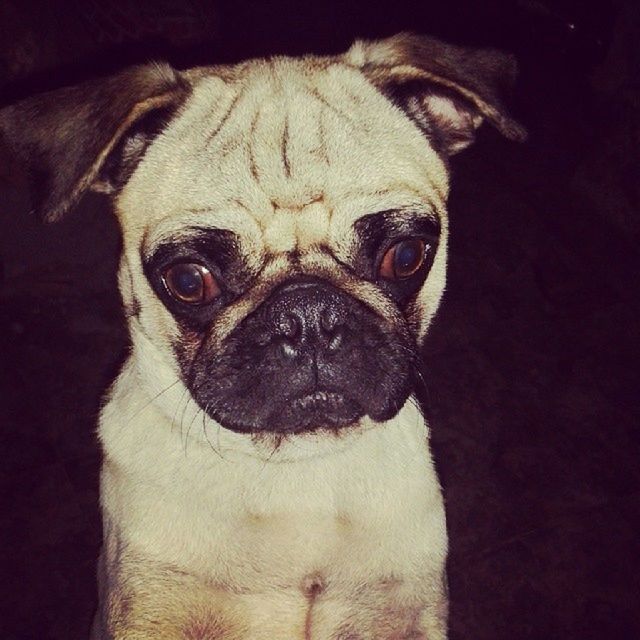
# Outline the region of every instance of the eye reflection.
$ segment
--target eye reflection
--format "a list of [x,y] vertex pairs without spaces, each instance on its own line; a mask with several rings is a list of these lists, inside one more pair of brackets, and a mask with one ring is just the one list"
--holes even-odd
[[426,252],[426,245],[424,241],[420,239],[407,239],[399,242],[395,244],[386,251],[379,269],[379,275],[384,278],[397,280],[407,278],[415,274],[424,264]]
[[163,282],[170,295],[178,301],[189,304],[204,304],[214,299],[220,292],[220,287],[210,271],[203,265],[196,263],[178,263],[168,268],[163,274]]

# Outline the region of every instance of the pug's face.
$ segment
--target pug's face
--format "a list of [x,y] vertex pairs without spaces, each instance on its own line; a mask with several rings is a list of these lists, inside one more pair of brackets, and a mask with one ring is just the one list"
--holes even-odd
[[[286,436],[308,432],[334,432],[366,422],[381,422],[394,418],[412,392],[417,352],[444,290],[447,235],[447,157],[470,143],[475,129],[485,117],[509,137],[522,136],[522,130],[506,116],[493,91],[461,75],[454,59],[470,64],[470,53],[423,37],[403,36],[378,43],[359,43],[342,57],[253,61],[232,67],[197,69],[179,74],[164,68],[138,70],[136,78],[146,97],[136,103],[114,134],[83,175],[84,184],[113,193],[124,243],[120,281],[141,376],[154,390],[173,383],[186,390],[205,418],[232,432]],[[483,74],[504,75],[493,59],[486,52],[477,60]],[[56,208],[69,208],[69,197]]]
[[339,64],[311,70],[307,62],[284,60],[252,65],[235,82],[208,75],[199,79],[182,111],[151,146],[118,200],[133,297],[140,303],[136,322],[168,360],[175,360],[181,378],[199,407],[228,430],[254,433],[266,431],[288,433],[349,427],[365,416],[381,422],[394,416],[409,396],[418,344],[441,296],[445,281],[446,219],[444,204],[447,187],[445,166],[418,129],[356,70]]

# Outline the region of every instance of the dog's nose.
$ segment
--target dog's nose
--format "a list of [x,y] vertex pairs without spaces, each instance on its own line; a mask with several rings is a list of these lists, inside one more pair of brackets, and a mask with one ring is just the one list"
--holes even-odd
[[272,295],[267,303],[265,318],[269,333],[269,342],[278,343],[283,356],[287,358],[295,358],[304,353],[312,352],[330,354],[339,350],[343,342],[345,333],[345,323],[348,311],[348,302],[346,295],[327,283],[315,281],[292,282],[281,287]]

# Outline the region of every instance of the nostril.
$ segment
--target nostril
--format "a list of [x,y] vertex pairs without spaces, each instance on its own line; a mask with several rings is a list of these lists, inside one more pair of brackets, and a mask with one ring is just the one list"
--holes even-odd
[[297,358],[300,351],[300,346],[303,330],[303,319],[298,315],[290,311],[283,312],[276,318],[274,336],[278,342],[279,348],[283,357],[290,360]]
[[277,334],[283,338],[294,339],[299,336],[301,327],[300,321],[293,313],[284,313],[278,319],[276,325]]
[[283,356],[289,360],[294,359],[299,355],[299,351],[294,344],[293,344],[288,340],[282,340],[280,344],[280,348]]
[[334,352],[338,351],[341,347],[344,340],[345,333],[344,328],[340,326],[334,330],[333,334],[329,340],[327,344],[327,350],[330,352]]
[[339,310],[333,307],[327,307],[322,312],[320,316],[320,328],[326,335],[331,336],[344,324],[343,314],[339,312]]

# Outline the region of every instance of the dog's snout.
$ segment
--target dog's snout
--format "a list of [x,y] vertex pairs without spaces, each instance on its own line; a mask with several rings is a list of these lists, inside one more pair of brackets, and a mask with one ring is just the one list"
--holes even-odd
[[268,328],[269,342],[275,342],[279,344],[283,355],[288,358],[294,358],[306,352],[334,352],[339,349],[343,341],[346,328],[345,324],[348,312],[348,301],[344,295],[329,285],[322,283],[292,283],[279,289],[266,304],[265,319]]
[[266,432],[295,433],[347,427],[354,424],[365,414],[377,421],[387,420],[403,405],[410,391],[410,370],[406,348],[395,333],[384,327],[379,316],[361,300],[327,280],[309,277],[303,279],[298,277],[277,285],[230,335],[221,349],[211,354],[193,382],[202,406],[213,407],[212,415],[226,427],[241,432]]

